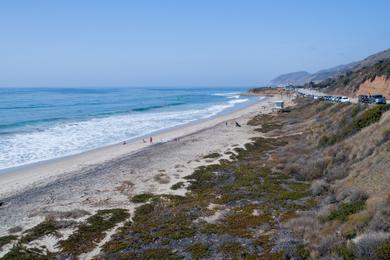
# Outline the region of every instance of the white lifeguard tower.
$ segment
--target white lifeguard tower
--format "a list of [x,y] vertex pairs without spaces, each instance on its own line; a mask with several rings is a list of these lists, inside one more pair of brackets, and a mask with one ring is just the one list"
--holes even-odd
[[278,100],[274,102],[274,107],[276,110],[280,110],[284,108],[284,101],[280,100]]

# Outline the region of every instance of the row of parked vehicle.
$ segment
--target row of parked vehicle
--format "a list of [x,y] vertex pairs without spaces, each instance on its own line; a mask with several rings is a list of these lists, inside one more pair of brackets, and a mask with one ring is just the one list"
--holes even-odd
[[350,101],[350,99],[348,97],[344,96],[319,96],[316,98],[320,100],[324,100],[331,101],[341,103],[349,103]]
[[[308,93],[297,91],[299,95],[311,98],[318,100],[323,100],[341,103],[349,103],[352,101],[346,96],[337,96],[323,95],[320,93]],[[358,97],[358,101],[359,103],[380,104],[385,104],[387,103],[386,99],[383,95],[379,94],[374,94],[376,95],[359,95]]]
[[382,104],[386,104],[386,98],[382,95],[359,95],[358,98],[358,102],[361,103],[367,103]]

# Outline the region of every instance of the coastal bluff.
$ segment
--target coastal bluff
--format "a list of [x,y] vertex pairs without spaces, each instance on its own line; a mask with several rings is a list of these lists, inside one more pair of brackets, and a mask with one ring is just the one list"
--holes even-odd
[[286,93],[290,93],[289,91],[282,87],[258,87],[256,88],[252,88],[247,91],[247,92],[240,94],[244,96],[246,95],[249,96],[264,96],[269,97],[286,94]]

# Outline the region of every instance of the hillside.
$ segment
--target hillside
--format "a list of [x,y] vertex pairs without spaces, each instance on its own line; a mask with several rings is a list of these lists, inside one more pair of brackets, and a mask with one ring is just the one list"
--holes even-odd
[[242,95],[255,96],[273,96],[282,94],[286,93],[286,90],[284,88],[278,87],[260,87],[258,88],[252,88],[247,91],[247,93],[243,93]]
[[270,81],[270,85],[303,85],[310,82],[318,83],[329,78],[334,78],[344,74],[350,71],[356,71],[368,66],[370,66],[382,60],[390,59],[390,49],[388,49],[372,55],[362,60],[357,62],[353,62],[345,65],[340,65],[329,69],[321,70],[315,73],[301,72],[295,72],[291,73],[283,74]]
[[354,70],[362,69],[364,67],[372,65],[382,60],[385,60],[390,59],[390,49],[386,49],[388,50],[385,50],[369,56],[363,60],[359,62],[354,66]]
[[390,59],[382,60],[374,64],[357,69],[349,72],[336,78],[330,78],[319,83],[315,84],[307,84],[303,87],[313,87],[332,94],[337,94],[355,97],[358,95],[381,94],[390,100]]

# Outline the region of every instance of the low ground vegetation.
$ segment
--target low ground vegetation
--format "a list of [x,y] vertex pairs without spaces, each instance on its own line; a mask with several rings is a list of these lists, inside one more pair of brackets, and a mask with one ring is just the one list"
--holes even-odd
[[[383,196],[379,197],[364,186],[353,185],[355,176],[364,173],[356,172],[357,166],[385,160],[386,151],[390,151],[389,138],[385,138],[390,125],[382,119],[388,115],[388,106],[373,107],[350,104],[333,104],[301,98],[295,101],[299,104],[287,113],[256,116],[247,123],[263,133],[243,148],[235,147],[235,153],[230,154],[232,161],[220,160],[214,164],[199,167],[183,181],[172,186],[172,190],[187,187],[188,192],[183,196],[149,194],[139,194],[129,198],[129,202],[138,205],[131,219],[126,209],[115,209],[103,210],[91,215],[80,223],[58,219],[49,219],[19,236],[0,237],[0,245],[15,243],[12,249],[4,259],[46,259],[55,257],[74,258],[93,249],[103,238],[106,232],[121,224],[109,241],[104,245],[98,259],[212,259],[216,258],[229,259],[368,259],[390,259],[390,197]],[[30,242],[46,236],[59,236],[59,230],[65,226],[74,228],[75,232],[65,240],[58,237],[59,252],[49,252],[45,249],[27,247]],[[323,141],[322,136],[337,136],[336,141]],[[358,141],[364,139],[364,150],[357,146]],[[218,159],[220,155],[210,154],[207,159]],[[386,183],[376,182],[377,187],[385,187]],[[369,179],[370,185],[375,181]]]

